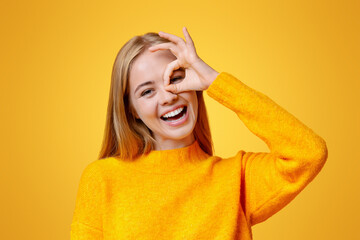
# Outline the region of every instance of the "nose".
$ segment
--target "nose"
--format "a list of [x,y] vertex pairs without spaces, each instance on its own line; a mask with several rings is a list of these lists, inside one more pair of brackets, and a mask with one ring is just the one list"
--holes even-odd
[[160,104],[163,105],[167,105],[171,104],[177,100],[178,96],[176,93],[173,93],[164,89],[165,88],[161,88],[161,90],[159,90],[160,95],[159,100]]

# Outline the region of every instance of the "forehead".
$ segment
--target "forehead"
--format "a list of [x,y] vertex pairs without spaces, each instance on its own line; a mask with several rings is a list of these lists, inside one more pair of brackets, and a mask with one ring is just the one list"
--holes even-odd
[[138,58],[133,62],[132,67],[130,73],[130,88],[136,84],[146,81],[153,80],[156,78],[162,78],[164,72],[167,65],[173,61],[177,58],[168,50],[160,50],[155,52],[151,52],[147,50],[145,52],[138,56]]

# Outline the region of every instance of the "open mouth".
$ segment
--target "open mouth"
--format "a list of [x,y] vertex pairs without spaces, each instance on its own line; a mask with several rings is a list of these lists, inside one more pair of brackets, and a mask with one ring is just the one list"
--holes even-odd
[[160,117],[163,120],[168,122],[172,122],[177,121],[185,117],[187,111],[187,107],[186,106],[182,106],[184,107],[181,107]]

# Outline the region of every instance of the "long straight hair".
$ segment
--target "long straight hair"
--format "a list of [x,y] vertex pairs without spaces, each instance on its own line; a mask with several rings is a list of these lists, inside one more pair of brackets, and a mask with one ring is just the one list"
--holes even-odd
[[[157,33],[150,32],[143,35],[131,38],[119,51],[116,57],[112,70],[111,83],[108,102],[106,120],[102,145],[98,159],[110,157],[114,157],[126,160],[132,160],[143,154],[146,154],[153,150],[155,145],[155,140],[152,136],[150,129],[139,119],[134,116],[129,100],[129,89],[128,84],[131,67],[135,59],[151,46],[162,43],[171,42],[164,38],[160,37]],[[198,118],[193,132],[194,136],[202,150],[208,154],[213,156],[213,147],[208,119],[202,91],[197,91],[198,105]]]

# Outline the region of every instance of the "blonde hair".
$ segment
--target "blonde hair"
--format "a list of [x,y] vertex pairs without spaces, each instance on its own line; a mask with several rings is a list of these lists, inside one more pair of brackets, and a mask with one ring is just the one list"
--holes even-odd
[[[111,82],[107,110],[106,122],[104,132],[104,136],[100,153],[98,158],[115,157],[126,160],[132,160],[142,154],[148,153],[153,150],[155,141],[150,130],[140,119],[136,119],[131,108],[129,100],[129,89],[128,84],[131,67],[135,59],[151,46],[161,43],[170,42],[170,41],[161,37],[156,33],[150,32],[140,36],[135,36],[125,43],[118,53],[115,60],[112,71]],[[203,151],[210,155],[213,155],[213,147],[207,114],[202,91],[197,91],[198,105],[198,118],[193,132],[195,137]]]

